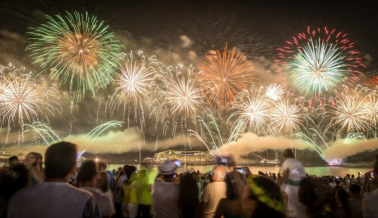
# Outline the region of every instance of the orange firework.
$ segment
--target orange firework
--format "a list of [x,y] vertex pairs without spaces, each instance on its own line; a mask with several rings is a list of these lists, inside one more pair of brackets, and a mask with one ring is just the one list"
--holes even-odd
[[199,68],[203,71],[199,74],[198,81],[202,83],[207,98],[210,104],[223,108],[234,101],[236,95],[242,91],[249,89],[254,82],[253,66],[251,62],[247,60],[245,55],[243,53],[236,51],[235,47],[231,50],[227,50],[227,44],[223,51],[224,52],[217,51],[216,55],[206,55],[206,61]]

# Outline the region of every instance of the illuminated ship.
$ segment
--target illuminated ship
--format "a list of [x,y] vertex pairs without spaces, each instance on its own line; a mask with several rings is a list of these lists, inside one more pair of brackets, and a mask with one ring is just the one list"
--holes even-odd
[[142,162],[149,163],[160,163],[166,160],[174,161],[177,160],[181,161],[182,163],[193,164],[197,165],[200,164],[214,164],[214,157],[211,155],[201,151],[184,151],[168,150],[163,152],[155,153],[155,154],[153,158],[145,158]]

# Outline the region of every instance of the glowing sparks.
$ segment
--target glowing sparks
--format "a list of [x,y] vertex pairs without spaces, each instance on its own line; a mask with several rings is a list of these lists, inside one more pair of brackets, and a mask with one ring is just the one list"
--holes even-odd
[[169,94],[168,103],[172,105],[172,109],[173,113],[177,112],[183,112],[186,114],[192,114],[196,113],[197,109],[201,104],[201,95],[200,88],[198,87],[196,79],[192,80],[189,76],[188,78],[182,77],[183,78],[171,79],[169,83],[168,94]]
[[329,91],[343,84],[352,84],[358,80],[357,74],[361,73],[358,69],[360,66],[365,67],[361,62],[361,58],[358,57],[359,52],[353,50],[354,43],[347,38],[347,34],[342,33],[335,30],[329,31],[326,27],[323,29],[318,28],[313,31],[309,26],[306,33],[300,33],[297,37],[293,37],[293,41],[287,41],[287,45],[278,49],[279,53],[278,55],[279,59],[277,63],[285,65],[281,72],[286,71],[288,80],[306,94],[310,93],[321,94]]
[[277,84],[268,84],[270,85],[266,88],[266,92],[265,95],[269,98],[274,101],[281,99],[281,95],[285,94],[284,93],[284,90],[282,86],[283,85]]
[[294,130],[298,130],[301,120],[302,120],[300,112],[300,107],[295,104],[292,103],[288,100],[280,100],[274,104],[274,106],[272,110],[271,115],[272,126],[275,131],[279,132],[283,131],[289,133],[293,132]]
[[133,52],[129,55],[125,54],[122,55],[120,67],[121,75],[120,73],[116,82],[117,86],[114,93],[119,93],[121,99],[129,100],[138,99],[142,98],[147,95],[150,87],[153,80],[153,76],[155,72],[155,70],[152,66],[148,66],[148,64],[143,55],[143,53],[138,53],[137,58],[134,58]]
[[[199,74],[199,80],[205,88],[206,95],[208,99],[213,105],[218,104],[218,106],[224,107],[235,100],[235,96],[240,92],[249,88],[254,82],[253,66],[242,53],[236,51],[235,47],[230,51],[226,46],[223,52],[217,51],[217,55],[207,55],[207,60],[199,67],[203,72]],[[215,95],[217,103],[212,102]]]
[[258,134],[264,131],[266,127],[270,120],[271,105],[270,100],[266,98],[261,93],[262,88],[255,90],[253,88],[247,93],[241,94],[237,102],[234,107],[238,110],[235,113],[231,114],[230,118],[236,116],[237,118],[234,123],[235,128],[241,128],[243,132],[247,128],[257,134]]
[[27,48],[32,51],[32,56],[42,69],[42,72],[50,71],[53,78],[57,78],[61,84],[68,82],[70,83],[70,90],[77,91],[79,97],[85,94],[85,90],[90,90],[94,95],[96,87],[102,87],[113,81],[115,63],[112,57],[118,54],[120,50],[120,45],[113,39],[113,35],[103,23],[98,21],[96,17],[76,12],[72,14],[67,12],[65,16],[58,15],[54,17],[47,16],[48,22],[37,28],[32,28],[29,39],[34,42]]
[[363,97],[357,94],[353,95],[342,95],[337,102],[334,113],[335,113],[335,124],[347,129],[347,131],[361,131],[366,129],[366,125],[367,123],[364,116],[364,112],[362,109],[364,104]]

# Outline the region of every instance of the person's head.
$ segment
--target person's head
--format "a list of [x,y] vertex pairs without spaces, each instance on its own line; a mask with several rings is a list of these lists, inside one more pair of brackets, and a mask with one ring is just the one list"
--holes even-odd
[[345,175],[348,177],[346,178],[350,178],[350,174]]
[[251,213],[251,217],[256,218],[270,217],[281,218],[285,218],[284,211],[284,200],[279,187],[271,180],[263,176],[258,176],[252,178],[249,182],[249,186],[250,192],[249,197],[253,202],[254,207]]
[[98,163],[98,171],[99,171],[102,172],[100,171],[105,171],[107,167],[106,163],[102,162]]
[[307,177],[301,180],[299,189],[298,194],[299,202],[307,206],[307,211],[311,216],[315,211],[315,207],[317,200],[317,196],[316,192],[315,187],[312,182],[310,178]]
[[333,184],[334,181],[332,177],[329,177],[328,180],[329,183]]
[[128,183],[129,182],[132,182],[136,180],[137,179],[136,176],[137,176],[136,171],[136,167],[134,166],[128,166],[125,170],[125,174],[127,178]]
[[19,163],[10,167],[7,171],[0,173],[0,205],[3,198],[3,200],[9,200],[11,196],[19,190],[28,186],[29,180],[28,171],[25,165]]
[[17,156],[11,156],[8,161],[10,167],[11,167],[19,163],[19,160]]
[[199,192],[198,187],[194,178],[192,174],[188,173],[185,173],[180,176],[180,178],[179,195],[178,200],[179,207],[181,208],[183,214],[184,214],[188,217],[194,217],[196,212],[196,208],[198,208],[199,204],[198,194]]
[[125,174],[127,170],[129,166],[129,165],[124,165],[122,169]]
[[285,149],[282,154],[283,159],[285,160],[289,158],[295,158],[294,153],[292,149]]
[[349,198],[347,191],[343,189],[339,189],[336,194],[336,200],[338,204],[339,205],[345,208],[348,206],[348,196]]
[[355,178],[354,174],[352,174],[351,177],[353,180]]
[[47,180],[50,179],[66,179],[68,183],[68,180],[70,175],[76,172],[77,154],[77,147],[75,144],[63,141],[49,146],[45,154],[45,168],[44,172]]
[[162,162],[161,166],[159,166],[159,174],[163,176],[163,180],[169,182],[173,182],[173,178],[175,174],[177,166],[176,168],[176,165],[174,163],[168,160],[166,160]]
[[222,166],[218,165],[219,166],[214,166],[212,172],[213,172],[212,177],[213,181],[216,182],[220,182],[224,181],[224,179],[226,174],[225,170]]
[[352,198],[356,199],[360,199],[361,197],[361,186],[357,184],[352,184],[350,188],[350,194]]
[[42,167],[42,155],[39,153],[35,152],[31,152],[26,155],[25,162],[28,167],[40,167],[41,170]]
[[93,183],[97,173],[96,169],[96,165],[94,161],[92,160],[86,160],[81,164],[78,175],[77,176],[77,181],[81,183],[92,182]]
[[239,195],[238,192],[236,185],[237,185],[235,179],[234,181],[231,174],[227,174],[225,179],[226,185],[226,195],[227,199],[233,200],[238,198]]
[[326,191],[328,192],[324,192],[323,197],[324,203],[326,207],[332,211],[332,212],[337,213],[337,205],[335,197],[335,195],[331,192]]
[[99,174],[98,179],[97,177],[97,182],[99,187],[103,192],[107,192],[108,190],[108,174],[106,172],[102,171]]

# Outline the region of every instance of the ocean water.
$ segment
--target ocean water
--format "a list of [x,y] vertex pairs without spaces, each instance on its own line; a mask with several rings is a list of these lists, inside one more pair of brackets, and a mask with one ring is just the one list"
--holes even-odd
[[[330,166],[319,166],[315,167],[305,167],[306,173],[310,174],[308,175],[324,176],[328,175],[344,177],[347,174],[354,174],[356,177],[359,171],[364,173],[372,170],[372,168],[364,167],[357,168],[353,167]],[[191,171],[198,170],[202,173],[205,173],[211,171],[214,165],[188,165],[186,166],[181,166],[178,170],[178,172]],[[250,170],[253,174],[258,174],[258,170],[264,172],[269,171],[272,173],[278,173],[280,170],[280,166],[248,166]],[[120,164],[108,164],[108,170],[118,169],[118,168],[124,166]],[[139,165],[137,164],[133,166],[136,166],[139,170]]]

